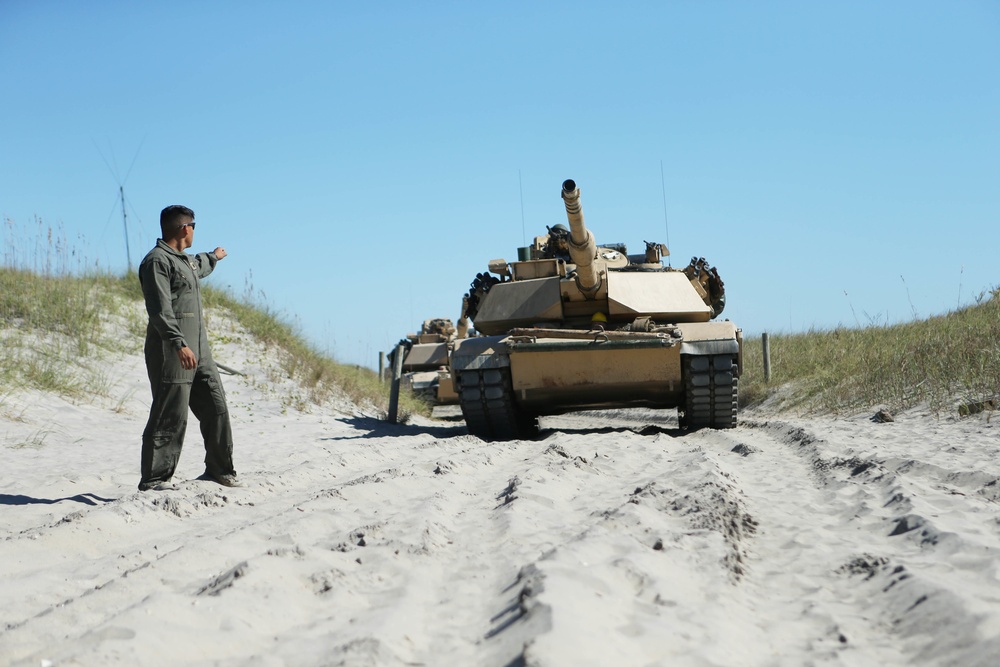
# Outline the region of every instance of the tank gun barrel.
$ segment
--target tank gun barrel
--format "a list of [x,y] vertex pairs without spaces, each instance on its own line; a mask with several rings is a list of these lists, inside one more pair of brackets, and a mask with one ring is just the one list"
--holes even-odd
[[469,329],[468,308],[469,297],[467,293],[463,298],[460,316],[456,328],[456,338],[461,339],[467,338]]
[[577,281],[581,290],[585,292],[593,292],[600,286],[600,278],[594,263],[596,255],[596,244],[592,235],[585,225],[580,199],[580,192],[574,180],[568,179],[562,183],[562,195],[565,205],[570,229],[569,250],[571,259],[577,268]]

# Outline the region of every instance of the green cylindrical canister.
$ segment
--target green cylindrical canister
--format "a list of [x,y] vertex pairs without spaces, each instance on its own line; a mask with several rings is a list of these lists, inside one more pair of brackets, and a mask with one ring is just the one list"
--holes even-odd
[[529,261],[531,258],[531,247],[519,247],[517,250],[518,257],[518,261]]

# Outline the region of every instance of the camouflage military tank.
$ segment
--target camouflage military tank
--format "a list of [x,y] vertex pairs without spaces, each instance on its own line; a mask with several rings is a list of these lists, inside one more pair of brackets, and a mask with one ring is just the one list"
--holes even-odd
[[664,245],[647,241],[644,253],[630,256],[624,244],[598,245],[584,223],[579,190],[573,180],[566,180],[561,188],[569,226],[556,224],[530,246],[518,249],[518,261],[492,260],[488,272],[478,274],[469,290],[467,311],[479,336],[455,341],[449,358],[462,412],[470,432],[487,440],[529,438],[537,432],[538,417],[580,410],[630,407],[677,408],[681,428],[733,428],[737,422],[738,380],[742,366],[742,331],[727,320],[716,320],[725,307],[725,287],[716,269],[699,257],[682,270],[664,266],[663,257],[670,253]]
[[463,300],[462,313],[456,327],[450,318],[440,318],[428,319],[423,322],[419,333],[407,335],[400,382],[402,386],[432,402],[441,405],[458,403],[458,396],[454,389],[451,372],[448,366],[449,345],[456,339],[465,338],[469,333],[468,319],[466,313],[467,296]]

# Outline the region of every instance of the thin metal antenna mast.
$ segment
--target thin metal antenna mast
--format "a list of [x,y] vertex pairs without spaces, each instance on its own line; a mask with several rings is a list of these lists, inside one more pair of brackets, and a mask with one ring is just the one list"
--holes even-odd
[[123,185],[120,185],[120,194],[123,218],[123,222],[124,236],[126,249],[128,270],[131,272],[133,266],[131,261],[130,248],[128,234],[126,210],[125,200],[124,196]]
[[[124,194],[124,184],[127,180],[136,161],[145,139],[145,136],[137,149],[126,175],[123,179],[119,179],[117,169],[112,167],[108,162],[100,148],[95,141],[95,146],[112,175],[119,185],[119,197],[122,210],[124,238],[126,249],[127,262],[129,271],[133,268],[131,257],[127,223],[127,219],[126,202]],[[112,157],[114,160],[114,153],[112,149]]]
[[[666,243],[668,250],[670,249],[669,232],[669,226],[667,216],[667,210],[665,194],[665,182],[663,164],[663,160],[660,161],[661,179],[661,188],[663,199],[664,218],[666,233]],[[671,255],[668,255],[668,267],[672,267],[671,260]]]
[[123,187],[129,176],[143,145],[145,140],[145,135],[136,151],[136,152],[123,180],[120,185],[120,191],[122,208],[124,233],[128,266],[130,273],[133,265],[131,260],[126,213],[126,205]]

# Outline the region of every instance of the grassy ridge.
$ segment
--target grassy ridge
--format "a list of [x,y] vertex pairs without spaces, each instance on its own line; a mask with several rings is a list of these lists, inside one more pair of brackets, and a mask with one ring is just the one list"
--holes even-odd
[[[55,392],[72,398],[88,394],[105,395],[111,379],[103,375],[100,364],[85,364],[86,358],[106,351],[140,352],[147,323],[136,273],[119,276],[96,272],[81,276],[41,275],[31,270],[6,267],[0,269],[0,400],[13,389],[24,388]],[[340,393],[359,406],[369,405],[387,411],[389,388],[369,369],[341,364],[311,347],[291,326],[281,320],[270,308],[207,286],[203,288],[204,306],[228,313],[256,339],[277,352],[283,374],[298,381],[312,402],[318,405]],[[416,413],[429,414],[428,406],[410,395],[400,395],[399,417]],[[115,327],[124,334],[111,338],[105,333],[108,320],[116,320]]]
[[[981,296],[976,304],[939,317],[896,325],[772,335],[770,339],[772,382],[764,382],[761,340],[747,339],[744,346],[744,373],[740,382],[740,404],[749,407],[780,396],[779,408],[830,413],[853,412],[879,406],[894,411],[924,403],[937,413],[1000,398],[1000,288]],[[13,221],[3,221],[3,265],[0,269],[0,406],[6,393],[21,387],[52,391],[68,396],[104,395],[111,382],[101,364],[88,364],[85,359],[104,350],[140,353],[147,323],[136,274],[116,275],[83,265],[83,253],[74,252],[61,237],[36,219],[37,232],[18,239]],[[321,404],[339,391],[357,404],[387,410],[388,389],[371,370],[338,363],[306,343],[300,334],[251,293],[243,298],[205,286],[203,293],[206,308],[227,312],[259,341],[277,350],[283,374],[300,382],[312,403]],[[400,397],[400,415],[430,412],[427,405],[404,392]],[[120,335],[109,338],[105,333],[110,318]]]
[[937,414],[949,412],[961,406],[1000,398],[1000,288],[980,298],[977,304],[944,315],[897,325],[854,329],[842,328],[798,334],[770,336],[771,384],[764,383],[762,345],[759,339],[745,341],[744,350],[746,372],[740,381],[741,405],[751,405],[761,402],[776,392],[778,387],[791,384],[785,403],[788,408],[839,413],[881,406],[895,411],[926,403]]
[[[321,404],[339,390],[357,405],[373,405],[382,410],[388,410],[389,385],[380,381],[376,372],[363,367],[341,364],[308,344],[299,333],[286,323],[267,305],[254,302],[252,298],[240,299],[225,291],[204,287],[203,292],[204,306],[222,309],[228,312],[258,340],[281,351],[280,357],[282,369],[288,377],[295,378],[309,393],[310,399],[317,404]],[[399,406],[400,417],[415,413],[430,415],[430,406],[411,395],[401,392]]]
[[[764,382],[761,340],[746,339],[740,394],[741,407],[757,405],[782,390],[782,409],[840,414],[880,405],[894,411],[925,403],[936,413],[953,411],[958,406],[1000,398],[1000,288],[981,299],[980,303],[939,317],[897,325],[770,335],[772,382]],[[111,381],[101,371],[81,360],[104,349],[139,352],[147,321],[141,307],[142,296],[135,273],[119,276],[96,272],[82,276],[47,276],[16,268],[0,268],[0,396],[19,386],[70,395],[102,394]],[[207,286],[203,290],[205,307],[227,312],[259,341],[278,350],[282,371],[300,383],[313,403],[321,404],[339,391],[356,403],[387,410],[388,389],[370,369],[341,364],[314,349],[267,306]],[[428,405],[404,393],[400,398],[400,415],[428,414]],[[103,333],[107,318],[118,318],[128,335],[111,339]]]
[[0,332],[2,339],[0,350],[0,391],[4,394],[15,388],[24,386],[58,393],[69,396],[78,396],[88,391],[98,394],[108,385],[108,379],[81,361],[105,348],[109,349],[120,344],[121,340],[111,340],[103,334],[102,313],[120,313],[114,297],[116,280],[105,275],[94,275],[84,279],[61,276],[44,277],[25,270],[0,268]]

